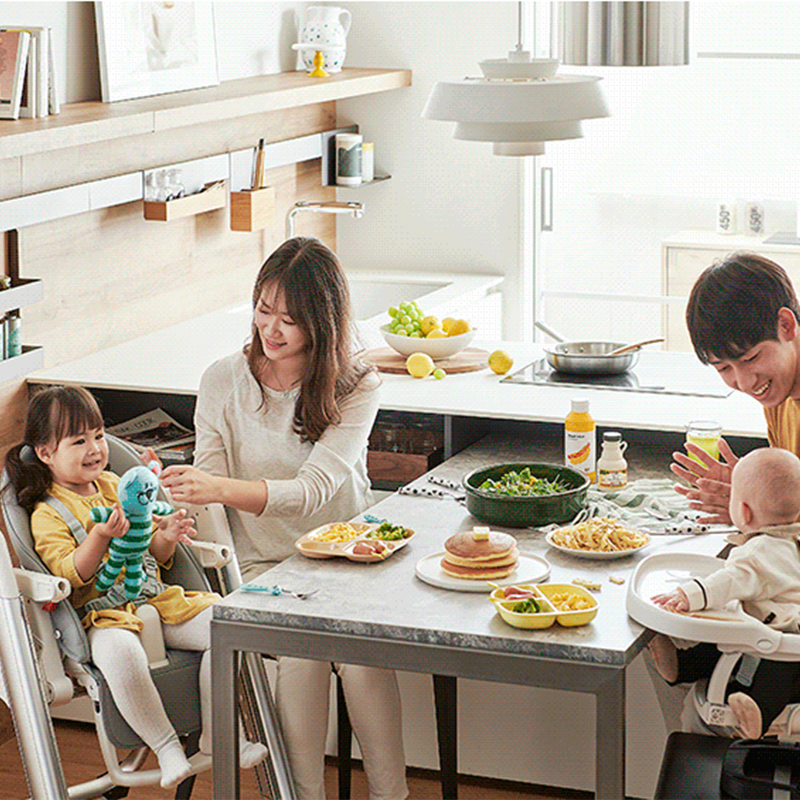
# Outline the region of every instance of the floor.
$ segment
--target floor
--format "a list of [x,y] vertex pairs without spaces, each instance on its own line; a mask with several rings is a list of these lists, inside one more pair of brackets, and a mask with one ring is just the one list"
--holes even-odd
[[[72,784],[91,779],[105,771],[92,727],[86,724],[56,720],[54,724],[67,783]],[[561,798],[572,798],[582,800],[592,797],[589,793],[515,784],[511,785],[495,781],[464,778],[459,784],[459,797],[463,800],[554,800]],[[0,747],[0,796],[5,800],[22,800],[29,795],[15,738]],[[437,773],[420,770],[409,770],[409,787],[411,800],[439,800],[441,795]],[[128,796],[132,800],[157,800],[171,798],[175,792],[163,790],[158,787],[132,789]],[[241,800],[257,800],[261,797],[258,792],[253,771],[244,771],[241,777]],[[192,796],[193,800],[211,800],[212,793],[211,771],[198,776]],[[363,770],[355,768],[352,777],[352,800],[366,800],[368,796]],[[335,766],[329,764],[326,768],[326,787],[328,799],[337,797],[337,775]]]

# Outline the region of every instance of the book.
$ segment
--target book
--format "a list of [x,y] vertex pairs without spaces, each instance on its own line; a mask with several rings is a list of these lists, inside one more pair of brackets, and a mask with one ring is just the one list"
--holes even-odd
[[170,455],[181,455],[185,454],[187,446],[193,446],[195,439],[195,433],[179,423],[162,409],[158,408],[125,422],[106,428],[107,432],[128,442],[141,452],[150,447],[160,455],[171,450]]
[[23,90],[23,86],[27,65],[30,35],[27,31],[0,29],[0,119],[18,119]]
[[30,39],[26,80],[26,95],[23,99],[20,117],[46,117],[49,113],[49,86],[50,78],[51,28],[32,26],[8,26],[5,30],[14,31],[25,31],[29,33]]
[[56,115],[60,113],[60,92],[56,80],[54,50],[53,47],[53,35],[52,28],[48,28],[48,110],[50,115]]
[[36,77],[36,66],[37,44],[36,39],[32,38],[29,40],[28,55],[25,66],[25,74],[23,82],[23,89],[20,103],[19,118],[35,118],[38,114],[37,84]]

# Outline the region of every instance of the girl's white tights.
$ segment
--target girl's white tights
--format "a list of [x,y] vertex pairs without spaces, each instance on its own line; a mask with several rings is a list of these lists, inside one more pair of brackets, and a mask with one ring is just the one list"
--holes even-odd
[[[103,673],[115,702],[125,720],[156,755],[162,772],[161,787],[168,788],[176,785],[190,774],[191,769],[175,731],[167,716],[150,674],[145,653],[138,634],[119,628],[92,628],[89,633],[93,661]],[[211,753],[212,739],[211,731],[210,624],[213,610],[209,607],[189,621],[176,625],[163,625],[164,643],[171,648],[204,652],[199,673],[199,690],[201,702],[202,733],[200,740],[200,751],[207,755]],[[263,745],[249,742],[240,733],[240,765],[244,768],[253,767],[267,756],[267,750]]]

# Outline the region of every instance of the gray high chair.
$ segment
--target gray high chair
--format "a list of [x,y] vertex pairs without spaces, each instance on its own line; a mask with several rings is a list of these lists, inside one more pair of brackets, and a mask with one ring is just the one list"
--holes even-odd
[[[67,599],[71,588],[68,582],[50,575],[34,550],[28,515],[19,505],[4,472],[0,484],[0,501],[8,534],[23,569],[13,569],[4,540],[0,549],[0,656],[6,689],[5,700],[11,707],[29,786],[35,800],[124,796],[129,787],[159,784],[160,769],[141,770],[149,750],[119,714],[102,674],[92,662],[88,641],[78,615]],[[157,611],[146,604],[139,612],[145,622],[142,638],[154,680],[171,722],[184,743],[193,773],[177,787],[176,798],[189,798],[196,774],[211,767],[211,758],[196,751],[201,728],[198,677],[201,653],[164,648]],[[198,536],[191,546],[178,545],[171,570],[163,572],[165,581],[196,590],[228,592],[241,583],[222,506],[186,507],[195,518]],[[67,789],[47,707],[67,703],[78,690],[90,695],[100,747],[107,773],[91,781]],[[259,658],[242,664],[243,720],[248,731],[267,744],[271,754],[280,753],[279,764],[287,762],[266,675]],[[291,775],[273,769],[270,758],[256,769],[262,795],[294,797]],[[109,467],[119,473],[141,462],[136,452],[126,444],[109,436]],[[120,760],[116,748],[131,751]]]
[[694,684],[688,698],[709,734],[674,732],[668,738],[655,796],[656,800],[727,798],[800,798],[800,706],[790,707],[785,731],[780,736],[756,740],[734,739],[732,729],[735,717],[724,699],[734,669],[746,653],[779,661],[800,661],[800,634],[781,633],[745,613],[738,601],[718,610],[689,615],[672,613],[651,602],[653,595],[674,589],[677,584],[693,577],[704,577],[724,565],[723,559],[698,554],[666,552],[652,555],[640,561],[629,584],[626,605],[630,616],[649,629],[685,640],[715,643],[720,651],[720,657],[710,678]]

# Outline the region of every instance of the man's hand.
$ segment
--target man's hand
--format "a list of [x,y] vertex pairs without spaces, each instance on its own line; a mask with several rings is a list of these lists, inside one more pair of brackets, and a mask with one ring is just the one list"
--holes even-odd
[[111,513],[107,521],[103,523],[98,523],[93,526],[91,531],[106,539],[118,538],[123,536],[128,532],[130,525],[119,504],[115,504]]
[[174,465],[166,468],[161,477],[162,484],[169,490],[172,497],[176,502],[202,504],[221,501],[220,479],[203,472],[191,466]]
[[655,604],[669,611],[682,612],[689,611],[689,601],[684,591],[678,588],[672,592],[656,595],[651,598]]
[[674,463],[669,466],[672,472],[689,483],[691,487],[676,485],[674,489],[690,500],[690,508],[702,511],[707,515],[699,519],[699,523],[712,524],[731,524],[729,509],[731,473],[738,459],[724,439],[719,438],[720,461],[715,460],[704,450],[688,442],[684,445],[688,453],[697,456],[699,463],[685,454],[678,452],[673,453]]

